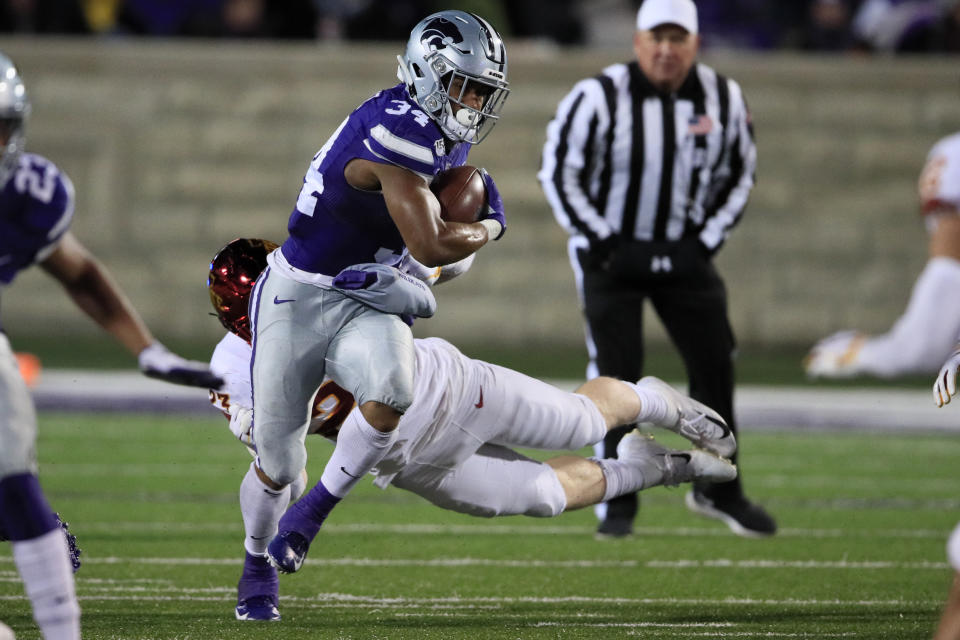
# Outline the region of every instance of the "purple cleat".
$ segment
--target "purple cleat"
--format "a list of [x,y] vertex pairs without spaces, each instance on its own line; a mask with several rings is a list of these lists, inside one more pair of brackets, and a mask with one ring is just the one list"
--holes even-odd
[[278,528],[279,532],[269,543],[267,549],[267,561],[282,573],[294,573],[300,569],[308,552],[310,544],[319,531],[323,523],[340,498],[329,493],[319,480],[310,491],[289,507],[280,520]]
[[276,621],[281,619],[281,617],[274,596],[255,596],[244,600],[239,603],[235,610],[236,619],[243,621]]
[[238,603],[235,609],[236,620],[248,621],[257,620],[273,621],[281,619],[278,607],[279,582],[276,570],[270,565],[265,557],[246,552],[243,572],[238,585]]
[[309,548],[309,543],[303,535],[295,531],[283,531],[273,538],[267,547],[267,561],[279,571],[285,573],[294,573],[300,569],[304,561]]

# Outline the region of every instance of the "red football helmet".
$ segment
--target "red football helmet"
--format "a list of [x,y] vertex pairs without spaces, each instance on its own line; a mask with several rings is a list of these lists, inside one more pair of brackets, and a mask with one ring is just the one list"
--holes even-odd
[[248,315],[249,299],[254,282],[267,265],[266,256],[279,246],[271,241],[259,239],[237,238],[221,248],[211,261],[207,284],[212,304],[221,323],[226,329],[239,336],[249,343],[252,339]]

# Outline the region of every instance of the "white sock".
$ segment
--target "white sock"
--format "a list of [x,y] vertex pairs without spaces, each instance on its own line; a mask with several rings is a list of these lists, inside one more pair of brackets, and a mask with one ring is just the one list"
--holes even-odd
[[25,586],[25,591],[32,605],[34,617],[45,640],[80,640],[80,609],[76,596],[71,564],[65,536],[59,527],[34,539],[12,542],[13,557]]
[[641,404],[641,409],[634,422],[650,422],[660,424],[664,422],[668,417],[669,407],[665,398],[660,394],[631,382],[623,381],[639,397]]
[[277,532],[279,520],[289,504],[291,492],[290,485],[278,491],[266,486],[256,473],[253,461],[241,484],[239,496],[245,531],[244,547],[252,555],[265,555],[268,543]]
[[915,283],[906,309],[888,333],[866,339],[857,356],[857,371],[887,377],[911,373],[926,373],[935,374],[954,348],[960,328],[960,261],[945,257],[936,257],[930,259]]
[[355,408],[345,420],[338,434],[336,446],[321,476],[321,481],[329,493],[338,498],[343,498],[361,478],[377,465],[389,451],[397,437],[397,429],[386,433],[380,432],[366,421],[359,410]]
[[606,502],[621,495],[634,492],[660,484],[663,476],[661,471],[654,464],[644,465],[642,470],[635,460],[628,462],[623,460],[606,458],[602,459],[590,458],[599,465],[606,481],[606,489],[602,501]]

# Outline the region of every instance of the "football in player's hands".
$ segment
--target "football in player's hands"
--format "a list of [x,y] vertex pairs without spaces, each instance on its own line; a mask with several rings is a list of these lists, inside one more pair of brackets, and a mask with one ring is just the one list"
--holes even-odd
[[476,222],[481,218],[487,204],[486,188],[480,171],[475,166],[463,165],[438,173],[430,187],[441,204],[441,218],[446,221],[469,223]]

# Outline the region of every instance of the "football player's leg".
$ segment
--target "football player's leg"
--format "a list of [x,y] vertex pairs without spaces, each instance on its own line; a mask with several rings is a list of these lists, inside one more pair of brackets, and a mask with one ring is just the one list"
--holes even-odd
[[910,373],[935,373],[954,348],[960,328],[960,261],[947,257],[935,257],[930,259],[915,283],[905,312],[896,322],[888,333],[864,339],[851,365],[856,372],[888,377]]
[[[353,394],[358,408],[353,411],[341,427],[334,452],[324,470],[321,481],[334,496],[342,497],[384,457],[396,440],[396,424],[413,400],[415,357],[413,338],[408,326],[397,317],[366,308],[344,326],[331,343],[327,358],[328,375],[340,386]],[[397,415],[392,425],[378,424],[371,416],[376,413]]]
[[590,459],[574,456],[559,456],[540,463],[500,445],[485,445],[452,470],[442,470],[432,465],[410,464],[392,481],[395,486],[414,492],[442,508],[481,517],[516,515],[551,517],[566,511],[593,505],[618,496],[667,483],[689,482],[696,478],[729,479],[737,472],[732,464],[704,451],[675,451],[661,446],[645,435],[629,434],[621,443],[618,459]]
[[611,500],[619,496],[662,485],[673,485],[698,479],[729,480],[736,476],[735,466],[714,454],[702,450],[681,451],[668,448],[656,443],[652,436],[643,435],[635,430],[624,437],[617,447],[618,458],[588,459],[572,456],[555,457],[546,461],[555,471],[566,494],[567,511]]
[[326,292],[316,287],[295,282],[275,274],[268,267],[258,280],[252,294],[250,308],[253,353],[251,363],[252,396],[254,403],[254,437],[258,455],[257,468],[264,483],[277,491],[294,481],[305,467],[307,455],[303,443],[310,417],[310,401],[323,379],[329,336],[325,332],[326,323],[321,320]]
[[735,438],[723,419],[717,412],[703,404],[684,395],[658,378],[648,375],[636,383],[600,376],[584,383],[575,392],[591,399],[603,416],[609,429],[624,425],[638,423],[649,423],[675,432],[690,440],[696,445],[718,455],[730,457],[736,449]]
[[[352,393],[361,408],[376,405],[400,415],[410,406],[413,395],[414,348],[412,335],[408,327],[396,316],[384,314],[344,298],[345,303],[342,315],[351,317],[331,341],[327,355],[327,372],[336,383]],[[269,558],[283,571],[292,572],[298,570],[312,541],[330,512],[361,478],[377,465],[389,451],[397,437],[396,427],[385,431],[369,422],[362,409],[354,409],[340,428],[335,449],[326,465],[320,481],[285,513],[280,522],[278,535],[268,547]]]
[[[478,381],[484,395],[482,405],[478,406],[472,402],[467,403],[456,418],[460,428],[472,434],[480,441],[512,447],[522,447],[547,450],[577,450],[602,440],[607,431],[608,419],[597,405],[588,395],[563,391],[554,386],[512,370],[494,365],[484,364],[478,366]],[[629,398],[628,389],[624,388],[624,397]],[[621,415],[628,412],[617,408]]]
[[[254,339],[251,373],[254,408],[254,438],[258,454],[253,471],[264,486],[276,492],[283,490],[300,476],[307,459],[304,441],[311,413],[310,401],[324,378],[325,357],[331,335],[327,331],[346,322],[336,314],[324,315],[331,293],[324,290],[292,281],[272,273],[268,267],[258,280],[251,298],[251,328]],[[289,493],[275,497],[277,505],[285,507],[289,499]],[[282,536],[283,529],[268,545]]]
[[256,473],[255,466],[252,462],[240,488],[240,501],[245,533],[245,557],[241,577],[238,583],[238,598],[235,613],[238,620],[279,620],[279,583],[276,569],[268,561],[266,555],[267,544],[277,532],[278,521],[291,500],[296,500],[303,492],[307,479],[306,469],[302,471],[294,482],[278,491],[266,486]]
[[45,639],[71,640],[80,638],[80,610],[76,596],[67,541],[39,485],[35,455],[36,417],[27,388],[21,377],[7,338],[0,332],[0,406],[4,407],[0,415],[0,506],[0,520],[12,545],[13,557],[33,609],[34,617]]
[[539,517],[550,517],[560,514],[566,507],[566,494],[555,471],[547,464],[533,460],[505,447],[494,445],[483,445],[474,454],[452,469],[442,469],[432,465],[411,463],[393,479],[393,485],[417,494],[441,508],[480,517],[491,517],[505,515],[525,515]]
[[[266,558],[266,548],[268,543],[277,532],[277,523],[290,501],[293,483],[278,490],[265,485],[256,472],[255,463],[251,462],[250,467],[241,484],[239,495],[245,534],[244,544],[245,558],[241,577],[238,583],[238,598],[235,614],[239,620],[274,620],[280,617],[278,607],[279,583],[276,569],[270,565]],[[298,482],[302,484],[302,473]]]

